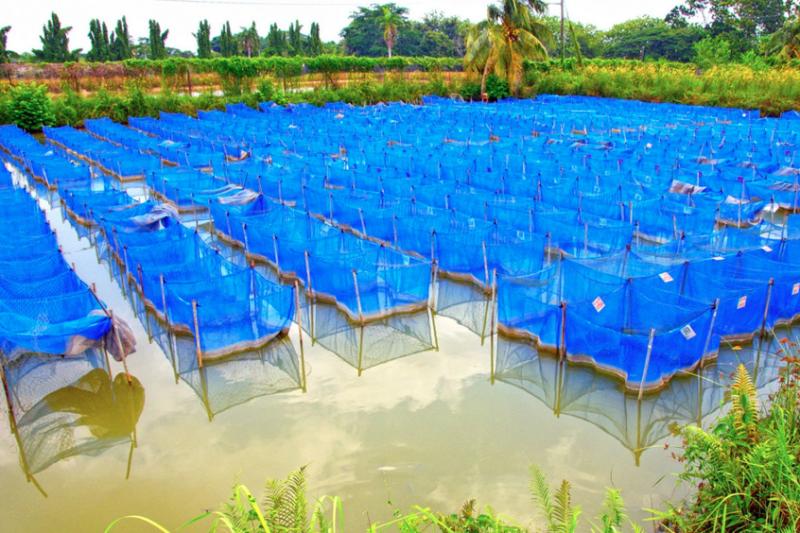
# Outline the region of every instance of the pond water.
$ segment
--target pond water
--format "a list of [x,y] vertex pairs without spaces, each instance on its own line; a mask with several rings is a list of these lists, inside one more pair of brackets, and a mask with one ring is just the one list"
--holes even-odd
[[[576,366],[560,367],[551,359],[530,354],[528,363],[506,371],[498,367],[493,380],[491,345],[450,319],[435,317],[440,351],[426,351],[358,372],[341,358],[305,337],[304,355],[308,376],[306,393],[296,386],[276,388],[264,367],[270,356],[262,353],[227,360],[194,375],[176,376],[170,358],[153,342],[117,283],[111,280],[106,265],[99,265],[92,247],[42,198],[42,202],[67,257],[85,281],[96,284],[99,296],[134,329],[139,349],[129,360],[129,370],[144,399],[139,419],[114,446],[90,446],[60,461],[52,451],[73,445],[69,431],[34,442],[13,429],[6,404],[0,412],[0,516],[7,531],[100,531],[115,518],[130,514],[145,515],[171,528],[227,499],[234,482],[244,482],[257,494],[266,479],[283,476],[306,464],[310,496],[337,495],[343,499],[346,529],[354,532],[416,504],[454,511],[472,497],[522,525],[533,526],[536,514],[529,493],[529,465],[538,465],[554,485],[564,478],[572,482],[574,499],[588,517],[597,516],[606,486],[621,490],[633,518],[645,518],[644,508],[658,506],[663,499],[682,497],[685,489],[675,483],[679,466],[665,447],[668,424],[713,411],[722,395],[714,383],[728,373],[737,360],[752,360],[757,349],[724,350],[722,368],[708,367],[704,377],[679,380],[658,396],[623,395],[617,382]],[[73,381],[68,365],[50,365],[50,382]],[[763,384],[775,374],[767,347],[760,357]],[[497,365],[509,352],[527,349],[504,339],[497,347]],[[102,417],[120,406],[96,401],[91,416]],[[31,395],[45,386],[35,381],[16,385]],[[286,343],[299,353],[298,330],[293,328]],[[119,531],[145,531],[140,523],[120,525]],[[53,463],[32,474],[30,464]],[[124,372],[121,364],[111,362],[114,375]]]

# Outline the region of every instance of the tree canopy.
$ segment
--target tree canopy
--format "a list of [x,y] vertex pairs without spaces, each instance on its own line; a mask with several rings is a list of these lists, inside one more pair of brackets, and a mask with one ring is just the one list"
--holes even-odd
[[80,48],[73,51],[69,51],[69,40],[68,35],[72,28],[68,26],[63,28],[57,14],[53,12],[50,19],[43,27],[42,34],[40,37],[42,48],[34,51],[35,56],[39,59],[46,62],[63,62],[77,60],[80,53]]

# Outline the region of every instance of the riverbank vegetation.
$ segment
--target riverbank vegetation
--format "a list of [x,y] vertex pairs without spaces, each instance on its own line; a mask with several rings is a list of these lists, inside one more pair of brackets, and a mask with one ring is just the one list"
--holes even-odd
[[[157,116],[160,111],[177,112],[196,115],[199,110],[222,109],[229,103],[244,103],[256,107],[260,102],[324,104],[328,102],[344,102],[361,105],[392,101],[419,102],[426,94],[480,100],[482,76],[476,73],[449,74],[432,66],[421,72],[411,72],[403,66],[420,60],[396,57],[391,60],[402,66],[376,74],[367,67],[343,81],[334,67],[320,74],[314,87],[302,87],[309,75],[295,65],[291,75],[274,67],[249,66],[247,58],[238,58],[239,66],[220,78],[221,90],[207,90],[191,95],[183,85],[180,72],[183,67],[197,64],[204,60],[175,61],[167,68],[168,60],[161,64],[160,87],[157,92],[136,81],[130,81],[119,91],[100,86],[94,92],[78,91],[64,81],[60,93],[54,94],[41,84],[0,85],[0,122],[16,124],[35,132],[43,125],[80,125],[84,119],[105,116],[124,123],[129,116]],[[722,65],[699,71],[692,65],[670,62],[651,63],[634,60],[584,60],[581,65],[574,58],[563,61],[525,61],[520,93],[524,97],[550,93],[609,97],[659,102],[755,109],[768,116],[776,116],[786,111],[800,108],[800,68],[793,64],[774,67],[766,65]],[[487,76],[485,91],[490,101],[510,96],[507,79],[492,74]],[[347,70],[352,66],[346,58],[337,58]],[[366,58],[353,58],[366,64],[378,61]],[[32,98],[38,107],[30,107]]]

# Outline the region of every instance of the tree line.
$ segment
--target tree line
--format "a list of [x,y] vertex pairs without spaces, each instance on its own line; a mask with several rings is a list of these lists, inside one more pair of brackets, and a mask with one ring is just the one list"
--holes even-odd
[[[245,56],[310,56],[343,54],[372,57],[391,56],[463,57],[468,54],[468,38],[503,11],[529,19],[521,24],[533,27],[532,33],[550,57],[661,59],[686,62],[696,60],[698,55],[709,56],[716,61],[735,60],[745,56],[779,55],[786,59],[800,58],[800,0],[688,0],[676,6],[662,18],[644,17],[628,20],[604,31],[592,25],[567,20],[563,26],[559,18],[545,16],[546,6],[541,0],[500,0],[489,5],[487,20],[476,23],[433,11],[419,21],[410,19],[406,8],[394,3],[361,7],[351,14],[349,24],[340,32],[340,42],[322,42],[319,23],[313,23],[307,29],[297,20],[284,29],[273,23],[265,35],[260,35],[255,21],[235,32],[228,21],[215,33],[207,20],[200,21],[195,33],[196,50],[184,51],[167,46],[170,31],[155,20],[149,20],[147,37],[140,37],[134,42],[125,17],[120,18],[110,32],[106,22],[94,18],[89,24],[90,50],[70,49],[68,36],[74,28],[62,25],[57,13],[53,13],[41,30],[41,47],[30,54],[15,54],[7,49],[7,39],[11,26],[0,27],[0,63],[14,59],[50,62],[76,61],[82,58],[98,62],[131,59],[161,59],[174,56],[203,58]],[[537,50],[527,50],[525,58],[537,58]]]

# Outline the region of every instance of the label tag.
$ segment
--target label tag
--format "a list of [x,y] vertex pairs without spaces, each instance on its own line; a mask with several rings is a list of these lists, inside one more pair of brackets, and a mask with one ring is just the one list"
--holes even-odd
[[602,298],[598,296],[592,303],[592,305],[596,311],[596,312],[600,313],[605,307],[606,305]]
[[792,291],[792,296],[800,294],[800,283],[795,283],[793,286]]
[[720,256],[715,256],[711,258],[716,261],[723,261],[724,259],[724,257]]
[[690,324],[685,325],[680,331],[686,340],[690,340],[696,337],[696,333],[693,329]]
[[762,245],[762,250],[768,253],[772,252],[773,251],[771,247],[766,245],[764,245],[763,247]]
[[738,310],[742,309],[746,306],[747,300],[747,296],[743,296],[738,299],[737,308]]
[[673,281],[674,281],[672,276],[667,272],[661,272],[663,273],[659,274],[659,278],[665,283],[669,283]]

